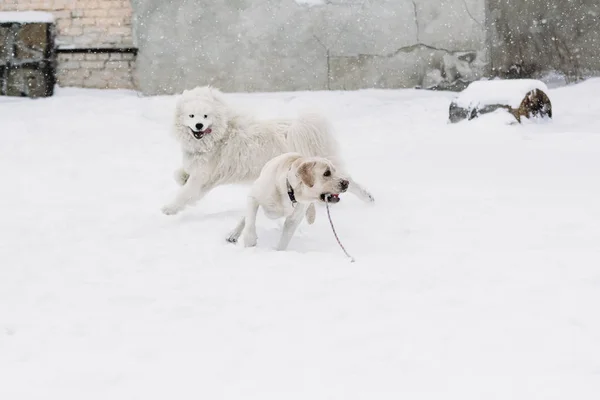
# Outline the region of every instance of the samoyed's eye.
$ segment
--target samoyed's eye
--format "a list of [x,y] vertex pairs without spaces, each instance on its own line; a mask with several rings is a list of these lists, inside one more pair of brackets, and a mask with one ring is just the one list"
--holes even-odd
[[191,118],[194,118],[194,115],[192,114],[188,116]]
[[206,115],[204,115],[204,119],[208,118],[208,116]]
[[325,171],[323,175],[323,176],[328,177],[332,176],[331,175],[331,171],[329,169]]

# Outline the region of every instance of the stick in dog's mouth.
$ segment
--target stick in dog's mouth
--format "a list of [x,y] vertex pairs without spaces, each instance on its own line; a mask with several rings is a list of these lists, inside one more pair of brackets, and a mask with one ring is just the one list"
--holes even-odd
[[329,203],[337,203],[340,201],[339,194],[328,193],[324,193],[320,195],[322,201]]

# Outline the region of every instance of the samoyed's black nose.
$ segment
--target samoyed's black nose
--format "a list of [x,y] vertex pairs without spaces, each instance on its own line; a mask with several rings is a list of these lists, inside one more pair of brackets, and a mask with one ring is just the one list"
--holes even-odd
[[203,124],[202,123],[198,123],[195,125],[196,129],[201,130],[203,128]]

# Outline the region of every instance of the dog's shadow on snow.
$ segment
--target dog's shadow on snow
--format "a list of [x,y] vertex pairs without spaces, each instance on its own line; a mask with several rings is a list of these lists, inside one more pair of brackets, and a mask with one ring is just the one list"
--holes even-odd
[[[295,233],[288,247],[285,251],[296,253],[318,253],[330,251],[331,246],[327,243],[317,236],[311,235],[308,231],[309,227],[301,225]],[[258,247],[270,250],[275,250],[282,235],[284,220],[275,222],[277,226],[269,227],[257,227],[257,232],[259,240]]]
[[[221,234],[225,237],[244,214],[244,208],[233,208],[231,209],[214,212],[207,212],[199,210],[194,213],[187,213],[178,217],[176,221],[171,221],[177,225],[197,224],[203,222],[219,220],[226,221],[229,226]],[[331,243],[326,243],[318,237],[316,237],[307,232],[310,228],[303,223],[296,231],[287,250],[285,250],[298,253],[327,252],[331,250]],[[269,250],[275,250],[282,234],[284,219],[270,220],[260,214],[257,229],[257,233],[259,237],[259,242],[258,247]]]

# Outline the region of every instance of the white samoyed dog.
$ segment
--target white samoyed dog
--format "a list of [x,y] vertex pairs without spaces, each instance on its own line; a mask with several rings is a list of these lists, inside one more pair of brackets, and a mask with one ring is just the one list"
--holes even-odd
[[[206,194],[219,185],[239,183],[251,183],[258,178],[264,165],[275,157],[288,152],[295,152],[307,157],[323,157],[332,161],[341,171],[345,171],[338,151],[338,147],[327,119],[317,113],[304,113],[293,119],[272,119],[262,120],[238,110],[227,103],[222,92],[215,88],[205,86],[184,91],[177,101],[172,131],[182,148],[182,167],[175,172],[175,179],[182,187],[171,202],[161,209],[164,214],[173,215],[203,198]],[[374,201],[373,196],[350,177],[347,173],[343,172],[349,183],[348,191],[366,202]]]

